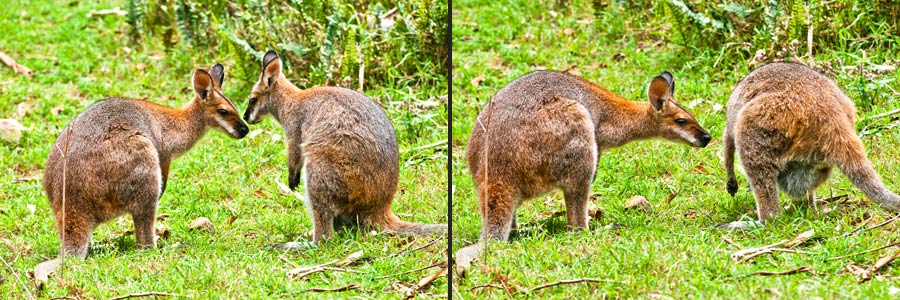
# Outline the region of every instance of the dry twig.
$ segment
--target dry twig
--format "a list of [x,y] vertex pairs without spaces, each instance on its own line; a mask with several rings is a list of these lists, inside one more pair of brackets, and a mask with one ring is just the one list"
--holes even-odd
[[752,275],[771,276],[784,275],[791,275],[801,273],[809,272],[814,269],[810,266],[805,266],[794,269],[785,271],[760,271],[749,274]]
[[826,260],[836,260],[844,258],[851,257],[863,254],[879,251],[888,248],[898,246],[900,246],[900,242],[895,242],[890,244],[873,249],[868,250],[855,253],[847,255],[830,258]]
[[429,266],[418,268],[417,269],[404,272],[395,274],[384,275],[377,278],[381,279],[386,278],[393,276],[397,276],[416,272],[429,269],[447,264],[446,260],[445,262],[441,262],[435,263]]
[[164,293],[160,292],[145,292],[143,293],[138,293],[119,296],[109,299],[112,300],[117,300],[133,298],[148,297],[152,296],[155,297],[162,297],[179,296],[175,294]]
[[532,292],[551,287],[561,285],[567,284],[584,283],[584,282],[595,283],[606,282],[618,283],[620,282],[606,279],[584,278],[578,278],[580,279],[563,280],[541,285],[530,289]]
[[0,61],[1,61],[8,66],[13,69],[14,72],[19,73],[26,76],[30,78],[33,76],[33,72],[25,66],[19,64],[13,59],[1,51],[0,52]]
[[339,292],[351,290],[356,289],[360,289],[361,286],[358,284],[351,284],[343,287],[333,288],[313,288],[307,289],[307,291],[314,292]]
[[445,267],[439,271],[422,279],[414,286],[408,291],[404,299],[411,299],[415,297],[415,293],[422,289],[422,288],[427,286],[437,279],[441,277],[445,277],[447,274],[449,269]]

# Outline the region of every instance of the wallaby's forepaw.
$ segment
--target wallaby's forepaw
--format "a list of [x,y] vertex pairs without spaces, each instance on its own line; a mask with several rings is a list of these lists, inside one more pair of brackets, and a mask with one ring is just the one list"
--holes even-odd
[[728,192],[731,196],[734,196],[736,193],[738,189],[738,185],[736,179],[734,178],[729,178],[728,182],[727,183],[726,188]]
[[289,179],[288,186],[293,192],[295,189],[299,184],[299,183],[301,176],[300,172],[296,172],[292,170],[289,170]]
[[271,248],[289,250],[295,250],[300,251],[315,248],[315,244],[308,241],[302,242],[288,242],[276,244],[270,246]]
[[719,229],[726,229],[731,230],[735,229],[744,230],[748,230],[763,227],[763,224],[757,221],[736,221],[728,223],[720,224],[716,226]]

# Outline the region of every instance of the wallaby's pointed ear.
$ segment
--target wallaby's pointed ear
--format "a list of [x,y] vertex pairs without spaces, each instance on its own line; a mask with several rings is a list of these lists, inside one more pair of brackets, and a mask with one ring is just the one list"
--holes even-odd
[[673,75],[669,72],[665,71],[659,76],[664,78],[667,82],[669,86],[670,91],[669,92],[670,96],[674,95],[675,87],[675,83]]
[[224,66],[220,64],[217,64],[211,68],[209,72],[209,74],[213,79],[217,85],[221,88],[224,80]]
[[649,99],[650,103],[656,111],[661,111],[665,108],[665,104],[671,97],[671,88],[670,81],[666,79],[665,74],[671,79],[671,74],[666,72],[661,75],[654,78],[649,85],[648,94]]
[[263,78],[268,86],[271,86],[274,82],[281,74],[281,61],[279,57],[275,51],[270,50],[264,55],[263,60]]
[[202,100],[206,100],[213,87],[213,80],[209,73],[201,69],[197,69],[193,74],[192,79],[194,89],[196,93],[200,96]]

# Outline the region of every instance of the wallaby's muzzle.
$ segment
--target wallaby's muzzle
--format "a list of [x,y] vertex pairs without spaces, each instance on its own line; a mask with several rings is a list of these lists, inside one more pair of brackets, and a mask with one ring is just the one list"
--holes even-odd
[[701,130],[700,135],[698,138],[699,144],[696,146],[703,148],[707,146],[711,140],[711,138],[710,134],[705,131]]

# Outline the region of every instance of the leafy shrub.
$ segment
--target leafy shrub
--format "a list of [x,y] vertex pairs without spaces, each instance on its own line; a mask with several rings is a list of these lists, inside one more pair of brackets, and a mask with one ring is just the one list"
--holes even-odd
[[129,0],[127,20],[130,26],[130,35],[134,43],[146,42],[153,38],[160,38],[167,48],[184,47],[196,53],[232,57],[237,64],[228,70],[236,75],[251,79],[258,75],[262,54],[268,50],[276,50],[285,62],[286,74],[295,74],[303,79],[294,81],[302,87],[309,82],[319,84],[334,84],[358,88],[362,79],[365,84],[388,84],[398,81],[411,81],[416,84],[434,84],[444,81],[449,53],[446,44],[448,2],[439,0],[330,1],[280,0],[247,0],[227,1],[205,0],[165,0],[159,1]]

